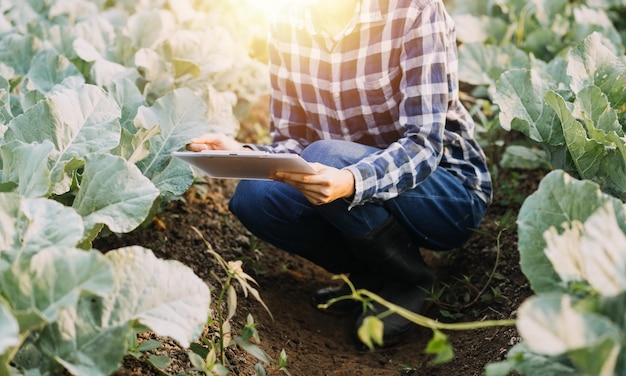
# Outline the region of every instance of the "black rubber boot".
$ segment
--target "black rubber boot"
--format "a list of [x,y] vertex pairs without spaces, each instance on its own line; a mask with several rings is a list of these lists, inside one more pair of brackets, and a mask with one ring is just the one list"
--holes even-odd
[[[378,291],[378,295],[390,302],[416,313],[420,313],[428,296],[434,285],[434,275],[431,269],[424,262],[419,248],[414,242],[410,233],[395,218],[391,217],[379,227],[361,238],[351,240],[351,248],[359,260],[369,266],[372,272],[379,276],[384,282],[383,287]],[[383,338],[384,346],[389,346],[397,343],[409,334],[414,324],[408,320],[396,314],[383,317],[384,331]],[[355,326],[355,333],[361,325],[365,317],[382,313],[388,309],[378,304],[372,304],[372,308],[363,313],[357,320]]]

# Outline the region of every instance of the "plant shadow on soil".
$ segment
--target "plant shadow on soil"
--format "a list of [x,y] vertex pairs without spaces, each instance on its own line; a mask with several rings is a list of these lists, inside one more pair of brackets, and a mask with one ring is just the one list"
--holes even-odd
[[[153,250],[157,257],[181,261],[214,288],[220,285],[212,271],[220,270],[215,259],[207,252],[205,243],[194,229],[198,229],[213,248],[227,260],[243,259],[243,270],[256,279],[261,297],[272,313],[274,320],[255,299],[240,294],[236,316],[232,321],[234,334],[240,334],[249,313],[254,317],[261,340],[260,345],[272,359],[277,359],[283,348],[288,356],[288,369],[292,376],[341,375],[427,375],[431,376],[482,375],[486,364],[504,359],[508,350],[520,340],[515,327],[499,327],[466,331],[445,331],[454,349],[454,359],[448,363],[433,365],[433,356],[424,352],[433,333],[430,329],[418,327],[406,341],[394,347],[369,351],[360,349],[352,334],[353,318],[332,316],[319,312],[311,303],[311,295],[318,289],[333,283],[332,275],[306,260],[286,253],[258,240],[247,231],[228,210],[227,205],[237,180],[208,179],[197,183],[179,200],[173,202],[146,228],[120,236],[112,235],[96,240],[94,247],[104,251],[130,245],[139,245]],[[438,300],[424,315],[445,322],[459,322],[516,318],[516,309],[532,292],[520,269],[517,242],[517,229],[513,220],[511,227],[503,232],[500,241],[500,258],[496,266],[498,225],[509,211],[515,220],[521,203],[520,199],[535,191],[543,173],[538,171],[502,171],[495,184],[500,187],[479,231],[461,248],[442,253],[424,252],[426,260],[435,270],[444,291]],[[171,340],[160,338],[165,344],[152,353],[168,356],[171,360],[168,373],[187,372],[191,366],[184,350]],[[230,348],[227,355],[234,375],[255,375],[254,366],[258,361],[242,351]],[[127,356],[117,376],[140,375],[162,375],[148,364]],[[276,365],[266,365],[267,375],[283,375]],[[476,296],[494,274],[483,295]]]

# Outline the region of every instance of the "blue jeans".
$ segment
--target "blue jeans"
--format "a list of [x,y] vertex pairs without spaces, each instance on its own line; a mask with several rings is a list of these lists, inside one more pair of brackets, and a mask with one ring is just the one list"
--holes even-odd
[[[447,250],[458,247],[468,240],[483,218],[486,208],[485,203],[461,184],[449,171],[439,168],[423,183],[393,199],[360,205],[348,211],[349,202],[340,199],[328,204],[317,206],[313,205],[297,190],[281,182],[258,180],[241,180],[229,204],[230,209],[247,229],[261,239],[283,250],[302,256],[334,273],[350,273],[362,268],[352,255],[347,239],[360,238],[380,226],[391,215],[401,222],[412,235],[418,246],[431,250]],[[317,162],[338,168],[352,164],[381,149],[351,142],[335,140],[324,140],[313,143],[302,152],[302,157],[309,162]]]

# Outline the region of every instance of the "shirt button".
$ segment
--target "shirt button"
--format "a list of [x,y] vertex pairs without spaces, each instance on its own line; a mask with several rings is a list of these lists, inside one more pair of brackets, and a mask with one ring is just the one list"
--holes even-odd
[[338,99],[340,97],[340,93],[337,91],[333,93],[333,97],[336,99]]

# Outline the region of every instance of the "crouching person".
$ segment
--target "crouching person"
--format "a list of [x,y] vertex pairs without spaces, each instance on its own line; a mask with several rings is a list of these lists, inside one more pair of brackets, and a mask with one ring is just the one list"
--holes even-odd
[[[485,155],[474,138],[474,125],[468,112],[459,100],[455,27],[441,0],[319,0],[307,2],[288,2],[280,17],[272,25],[269,42],[271,93],[270,115],[272,143],[268,145],[244,145],[224,135],[208,134],[191,141],[187,148],[198,151],[208,149],[237,150],[254,149],[277,153],[298,153],[315,168],[317,174],[276,173],[270,180],[241,180],[230,202],[230,209],[253,234],[278,248],[304,257],[334,273],[347,273],[357,288],[366,288],[393,303],[419,313],[434,282],[434,274],[421,258],[420,249],[447,250],[461,246],[479,225],[491,200],[492,188]],[[407,335],[413,324],[397,314],[383,317],[385,346],[396,343]],[[319,290],[312,299],[318,304],[351,292],[346,285]],[[353,312],[361,305],[356,302],[343,301],[329,307],[336,313]],[[360,313],[354,324],[356,331],[365,317],[385,308],[374,304],[368,312]]]

